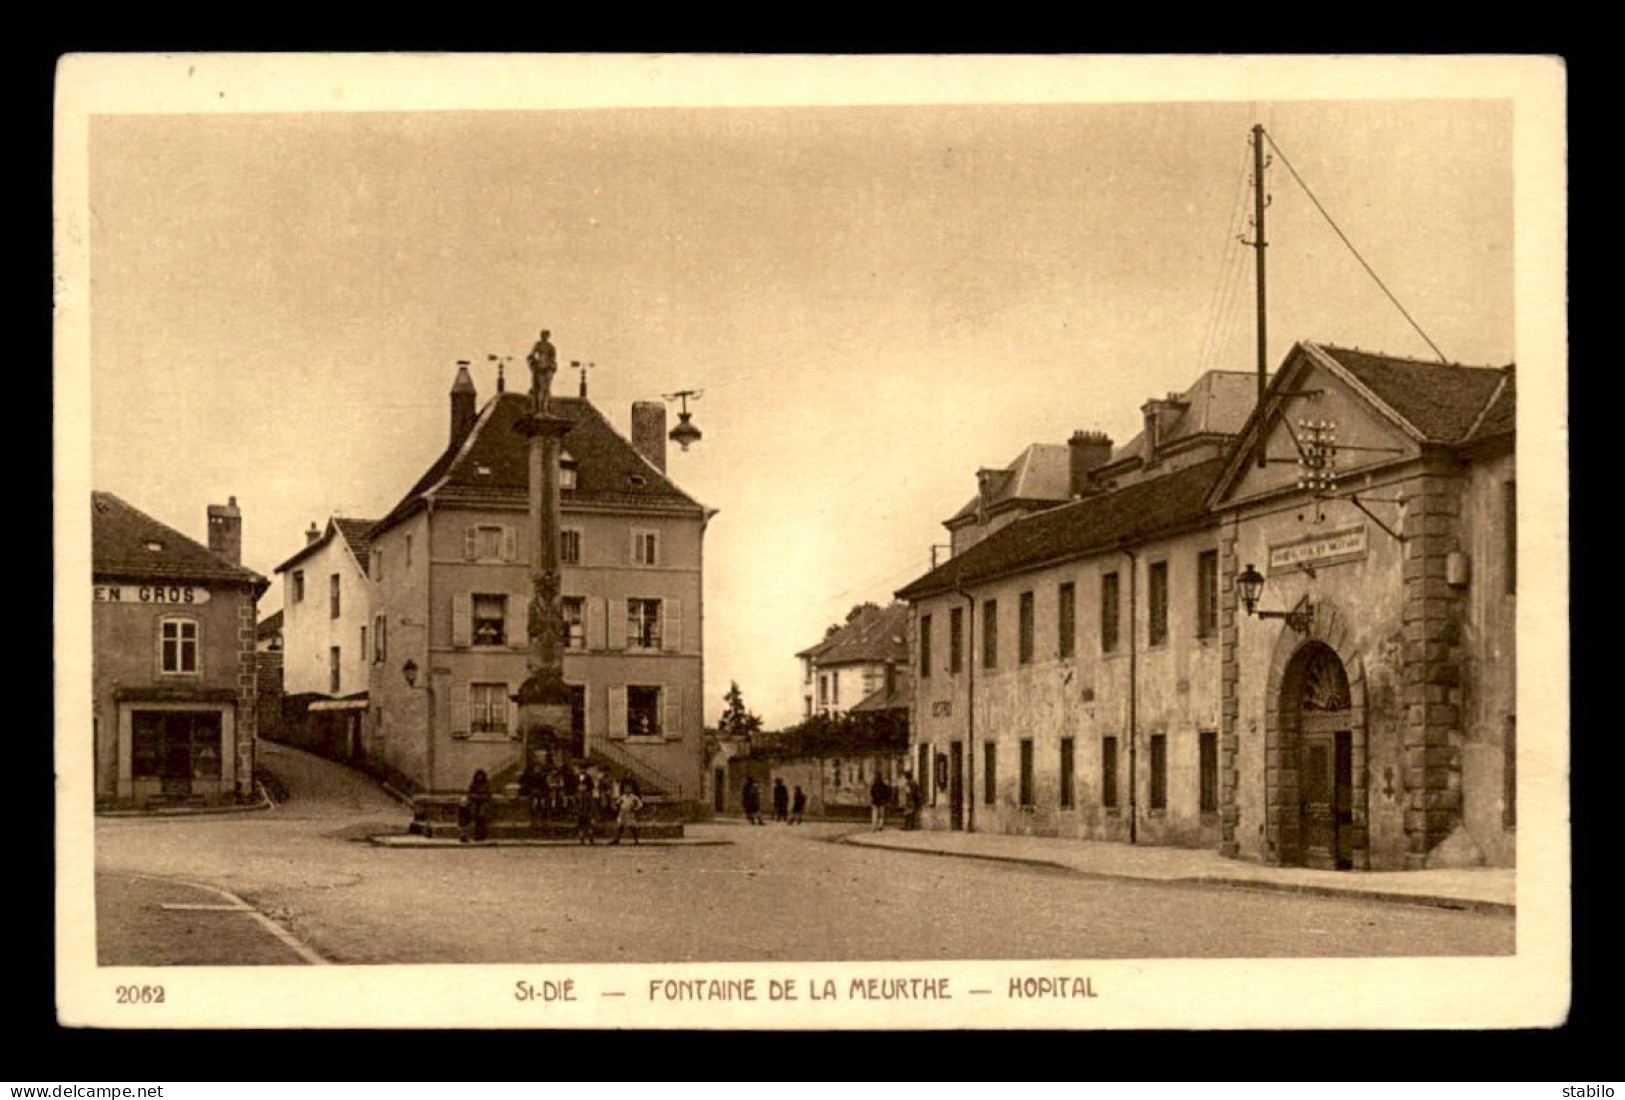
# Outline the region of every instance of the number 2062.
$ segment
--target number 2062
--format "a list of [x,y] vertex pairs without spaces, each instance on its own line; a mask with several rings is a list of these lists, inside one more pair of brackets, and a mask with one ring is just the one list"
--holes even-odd
[[116,1004],[158,1004],[165,1003],[165,991],[163,986],[141,985],[121,985],[115,987]]

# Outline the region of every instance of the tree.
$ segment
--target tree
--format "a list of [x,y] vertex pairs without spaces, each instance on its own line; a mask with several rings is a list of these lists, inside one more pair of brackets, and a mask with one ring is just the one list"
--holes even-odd
[[760,732],[762,728],[762,718],[746,709],[741,690],[736,681],[731,681],[730,688],[725,697],[725,709],[719,723],[719,732],[726,737],[748,737]]

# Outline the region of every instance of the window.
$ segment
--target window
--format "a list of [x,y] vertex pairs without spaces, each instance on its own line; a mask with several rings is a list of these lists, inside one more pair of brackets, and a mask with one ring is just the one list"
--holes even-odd
[[508,736],[508,694],[506,685],[497,683],[471,683],[469,687],[470,693],[470,733],[474,735],[495,735]]
[[1075,782],[1074,778],[1075,764],[1074,738],[1067,737],[1060,740],[1060,807],[1066,809],[1075,808]]
[[1199,736],[1199,809],[1203,813],[1218,812],[1218,737],[1216,731],[1200,731]]
[[831,676],[831,701],[832,705],[839,706],[840,702],[840,671],[837,669]]
[[1019,777],[1019,801],[1021,806],[1026,807],[1034,805],[1033,786],[1033,740],[1023,738],[1019,743],[1020,772]]
[[1516,797],[1517,791],[1516,774],[1517,756],[1515,715],[1509,715],[1504,719],[1503,742],[1503,826],[1508,829],[1516,828]]
[[841,786],[843,773],[840,759],[832,760],[833,785],[837,787]]
[[335,573],[330,576],[330,619],[336,619],[340,617],[341,605],[341,579],[339,574]]
[[472,645],[497,646],[506,644],[506,594],[473,594],[472,599]]
[[1058,592],[1058,655],[1063,658],[1073,657],[1075,650],[1075,622],[1076,618],[1075,585],[1071,582],[1060,584]]
[[330,694],[337,695],[341,692],[341,652],[340,647],[334,646],[329,649]]
[[489,525],[472,525],[465,528],[464,557],[469,560],[511,560],[515,554],[516,546],[513,529],[493,524]]
[[199,672],[198,659],[199,626],[195,620],[166,618],[160,621],[160,669],[165,674],[193,674]]
[[560,533],[561,538],[560,557],[562,563],[569,565],[579,564],[581,560],[582,533],[578,530],[572,529],[563,529]]
[[629,648],[656,649],[662,648],[661,600],[655,599],[634,599],[627,600],[628,618],[627,635]]
[[820,707],[824,707],[828,704],[829,686],[829,678],[827,674],[823,674],[819,676],[818,699]]
[[953,608],[950,613],[950,655],[949,668],[951,673],[956,675],[961,672],[963,663],[963,608]]
[[1218,553],[1215,549],[1199,553],[1197,564],[1197,637],[1209,637],[1216,633],[1218,624]]
[[1516,521],[1517,515],[1515,481],[1509,480],[1503,484],[1503,526],[1505,534],[1504,560],[1505,593],[1514,594],[1516,589],[1517,543]]
[[648,566],[659,565],[659,537],[657,531],[632,531],[632,560],[634,564]]
[[931,674],[931,639],[932,617],[928,615],[920,616],[920,674],[922,678],[929,678]]
[[585,618],[585,597],[564,597],[561,602],[564,624],[564,644],[566,649],[586,650],[587,646]]
[[292,600],[296,603],[303,602],[305,595],[305,578],[303,570],[297,570],[292,573],[293,589]]
[[984,803],[989,806],[995,805],[997,800],[997,742],[989,740],[984,742],[984,761],[983,768],[984,790]]
[[366,624],[360,625],[360,642],[358,652],[364,656],[368,653],[367,641],[368,629]]
[[1167,809],[1167,767],[1166,736],[1162,734],[1153,734],[1150,738],[1150,799],[1149,808],[1154,811]]
[[374,642],[373,659],[376,663],[383,663],[387,658],[386,629],[386,618],[382,613],[374,616],[373,644]]
[[1034,648],[1034,594],[1030,591],[1020,593],[1018,608],[1018,663],[1025,665],[1032,663]]
[[1117,651],[1119,637],[1119,577],[1115,571],[1104,574],[1101,579],[1101,647],[1103,654]]
[[629,685],[627,689],[627,737],[662,737],[662,689],[657,686],[641,686]]
[[997,668],[998,653],[997,648],[997,601],[989,600],[983,604],[983,666],[987,669]]
[[578,463],[567,456],[561,456],[559,467],[559,485],[562,490],[573,490],[577,488]]
[[1115,809],[1119,806],[1118,757],[1117,753],[1118,743],[1116,736],[1105,736],[1102,741],[1101,766],[1101,801],[1104,808]]
[[1167,642],[1168,626],[1168,562],[1162,561],[1151,563],[1148,568],[1148,644],[1154,646]]

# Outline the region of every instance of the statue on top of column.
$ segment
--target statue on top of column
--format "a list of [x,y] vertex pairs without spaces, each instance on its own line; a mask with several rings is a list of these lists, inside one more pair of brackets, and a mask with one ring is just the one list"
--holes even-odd
[[550,330],[542,330],[538,340],[528,355],[528,361],[532,374],[531,394],[534,408],[539,412],[545,408],[550,396],[551,382],[557,370],[557,357],[556,350],[550,340]]

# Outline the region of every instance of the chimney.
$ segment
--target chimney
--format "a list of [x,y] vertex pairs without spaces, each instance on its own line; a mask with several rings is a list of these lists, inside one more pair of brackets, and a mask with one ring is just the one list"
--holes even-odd
[[305,534],[307,545],[314,543],[320,538],[322,533],[315,522],[313,520]]
[[1160,456],[1160,451],[1165,442],[1174,422],[1188,404],[1180,394],[1171,393],[1162,399],[1152,398],[1141,407],[1145,420],[1144,437],[1144,462],[1147,467],[1154,465]]
[[1069,438],[1069,495],[1074,498],[1086,495],[1091,489],[1091,474],[1093,470],[1106,464],[1110,459],[1113,447],[1112,440],[1103,432],[1078,430]]
[[632,430],[631,440],[635,449],[664,474],[666,468],[666,412],[664,403],[656,401],[635,401],[631,408]]
[[458,361],[459,370],[450,392],[450,446],[455,446],[465,438],[477,418],[476,405],[476,390],[470,374],[468,361]]
[[208,505],[207,512],[208,544],[210,550],[237,565],[241,565],[242,531],[241,514],[234,495],[229,497],[227,505]]

